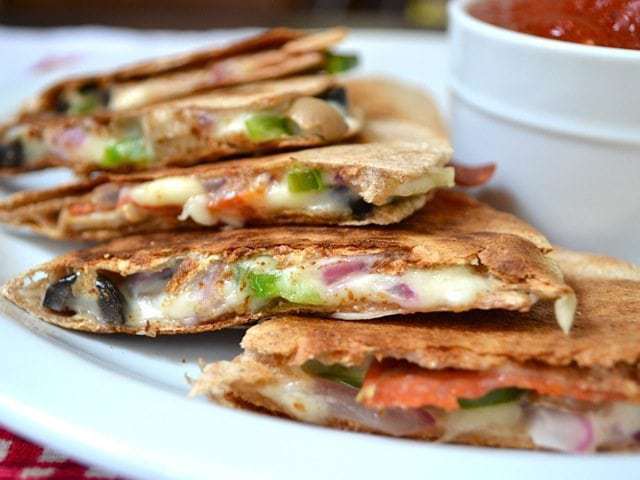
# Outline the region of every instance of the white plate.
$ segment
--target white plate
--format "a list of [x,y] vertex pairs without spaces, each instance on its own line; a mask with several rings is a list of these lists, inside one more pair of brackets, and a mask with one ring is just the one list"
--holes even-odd
[[[185,337],[157,338],[88,335],[69,332],[34,320],[3,300],[0,305],[0,422],[15,431],[78,459],[135,478],[243,478],[313,479],[356,478],[440,478],[471,477],[475,479],[518,478],[617,478],[637,474],[638,457],[627,455],[572,456],[439,445],[342,432],[221,408],[200,399],[188,399],[186,375],[197,376],[199,357],[208,361],[234,356],[242,333],[237,330]],[[72,66],[74,70],[106,67],[137,58],[204,44],[212,38],[239,36],[240,32],[210,34],[167,34],[88,30],[37,33],[0,29],[3,65],[0,81],[0,108],[7,113],[18,101],[54,76],[36,77],[28,67],[46,54],[84,53],[83,63]],[[357,32],[348,41],[348,47],[359,50],[364,61],[361,71],[392,74],[431,88],[441,103],[445,100],[446,45],[442,36],[399,32]],[[73,247],[0,231],[0,282]],[[17,181],[0,181],[3,195],[18,188],[51,185],[66,178],[64,171],[30,174]]]

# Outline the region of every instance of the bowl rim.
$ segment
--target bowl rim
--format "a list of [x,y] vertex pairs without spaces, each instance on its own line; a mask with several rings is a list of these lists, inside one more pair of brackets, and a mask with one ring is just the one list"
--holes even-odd
[[612,60],[629,60],[636,61],[640,60],[640,50],[594,45],[588,45],[536,36],[531,34],[516,31],[490,24],[475,17],[469,13],[468,8],[471,4],[478,3],[486,0],[456,0],[449,2],[448,9],[449,18],[460,22],[464,22],[468,28],[472,28],[479,33],[487,36],[491,36],[505,42],[509,42],[530,48],[552,50],[560,54],[568,54],[576,56]]

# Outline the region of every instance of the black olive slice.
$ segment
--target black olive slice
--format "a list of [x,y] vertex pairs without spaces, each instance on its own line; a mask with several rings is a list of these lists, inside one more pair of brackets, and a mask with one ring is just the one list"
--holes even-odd
[[109,90],[105,88],[102,88],[98,90],[98,94],[97,94],[99,101],[100,105],[104,107],[108,107],[110,102],[111,96],[110,90]]
[[111,98],[111,94],[109,89],[102,86],[96,82],[90,82],[85,84],[78,88],[78,91],[81,95],[86,96],[94,97],[101,106],[106,107],[108,106]]
[[349,206],[355,219],[360,220],[365,218],[374,210],[374,206],[361,198],[357,198],[349,201]]
[[0,144],[0,167],[18,167],[22,165],[24,161],[24,149],[21,140],[15,140],[7,144]]
[[78,92],[84,95],[88,94],[92,94],[97,91],[100,87],[99,83],[97,81],[93,80],[85,83],[78,87]]
[[73,313],[68,306],[73,297],[72,286],[75,282],[77,278],[77,273],[73,273],[71,274],[59,279],[48,287],[45,293],[42,306],[58,313]]
[[343,87],[334,87],[329,89],[318,97],[326,101],[334,102],[342,106],[343,108],[348,109],[348,101],[346,89]]
[[96,280],[96,287],[98,291],[98,305],[104,322],[111,324],[120,325],[124,324],[126,320],[125,314],[126,304],[126,300],[120,291],[112,281],[103,275],[98,274]]
[[69,102],[60,95],[55,99],[53,109],[54,107],[55,112],[60,113],[65,113],[69,110],[70,106]]

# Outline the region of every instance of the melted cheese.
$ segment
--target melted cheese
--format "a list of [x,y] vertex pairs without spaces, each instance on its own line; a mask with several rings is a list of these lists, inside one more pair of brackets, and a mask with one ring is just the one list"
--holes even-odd
[[509,436],[513,430],[515,430],[522,421],[524,416],[523,408],[517,401],[497,405],[479,408],[463,409],[448,413],[444,416],[445,430],[441,441],[450,441],[463,434],[470,433],[483,433],[490,432],[494,435],[498,435],[502,432]]
[[265,206],[271,210],[302,210],[317,214],[350,214],[350,209],[342,197],[332,194],[331,190],[326,190],[319,192],[308,192],[294,193],[289,190],[286,179],[279,182],[275,182],[270,186],[265,195]]
[[212,261],[209,272],[202,276],[197,277],[178,293],[170,294],[165,291],[166,283],[159,285],[150,293],[141,294],[137,291],[135,286],[127,285],[122,289],[126,292],[129,302],[129,310],[127,324],[139,326],[148,322],[152,323],[194,325],[200,321],[228,313],[235,310],[245,302],[247,295],[243,290],[239,289],[235,281],[226,279],[219,283],[217,272],[221,271],[220,264]]
[[216,129],[216,132],[219,137],[225,137],[239,135],[246,135],[247,133],[245,122],[256,113],[250,112],[252,113],[245,113],[229,117],[220,121]]
[[[444,309],[451,310],[462,310],[473,306],[478,299],[495,291],[500,285],[499,281],[487,275],[480,273],[469,267],[463,266],[443,267],[429,270],[411,269],[400,275],[362,272],[351,274],[330,285],[325,285],[322,280],[321,267],[341,259],[325,259],[312,267],[308,266],[293,266],[277,270],[283,285],[314,292],[319,296],[321,305],[338,309],[344,305],[350,307],[348,311],[334,313],[335,317],[354,319],[351,308],[360,313],[359,304],[379,303],[384,305],[395,304],[396,308],[382,306],[381,310],[370,313],[377,316],[399,312],[398,306],[403,311],[418,312]],[[404,298],[393,290],[399,285],[403,285],[414,294],[409,298]],[[250,261],[243,262],[243,267],[260,271],[272,272],[271,268],[264,269]],[[296,291],[290,295],[295,296]],[[282,294],[287,299],[287,294]]]
[[218,223],[219,219],[213,215],[208,207],[209,199],[207,194],[197,194],[187,200],[178,219],[181,221],[185,221],[190,218],[195,222],[201,225],[212,226]]
[[404,182],[394,190],[391,196],[407,197],[426,193],[436,188],[452,188],[455,184],[454,178],[455,172],[452,166],[442,168],[434,169],[424,176],[416,179]]
[[137,204],[145,206],[157,207],[166,206],[182,206],[192,197],[206,192],[200,181],[193,177],[184,176],[178,177],[179,176],[162,178],[136,186],[131,190],[130,195]]
[[[333,309],[335,317],[353,319],[394,314],[400,312],[411,312],[467,309],[484,296],[492,293],[500,282],[468,267],[458,266],[426,270],[413,269],[399,275],[361,272],[350,275],[328,286],[322,281],[321,270],[332,259],[328,258],[314,264],[277,268],[272,259],[265,260],[259,258],[244,261],[238,266],[255,272],[278,273],[281,297],[292,303]],[[168,295],[161,291],[155,298],[134,297],[131,319],[133,323],[165,318],[173,322],[193,322],[195,318],[208,319],[241,308],[243,312],[264,307],[268,302],[254,302],[250,309],[245,302],[251,298],[249,288],[243,283],[239,283],[232,276],[209,273],[208,279],[197,277],[181,289],[180,293]],[[209,272],[229,271],[233,266],[223,266],[217,263],[209,267]],[[400,296],[393,289],[399,285],[411,292],[411,298]],[[373,311],[365,310],[368,305]]]
[[114,140],[107,138],[105,138],[93,135],[87,135],[82,143],[61,153],[67,153],[69,157],[71,157],[86,161],[88,160],[94,163],[98,163],[102,161],[104,153],[108,146],[112,144]]
[[291,416],[306,422],[315,423],[323,423],[327,421],[330,415],[331,410],[330,406],[324,397],[314,393],[313,388],[313,380],[293,378],[288,381],[270,383],[258,388],[258,392],[275,403],[285,412]]
[[[209,208],[210,199],[202,182],[195,177],[187,176],[173,176],[142,183],[132,188],[129,194],[135,204],[145,207],[161,207],[172,206],[181,207],[182,211],[177,218],[182,221],[190,219],[201,225],[212,226],[222,222],[239,227],[243,225],[246,219],[237,216],[237,211],[227,214],[223,211],[213,214]],[[317,215],[333,217],[350,215],[351,211],[348,203],[350,195],[336,194],[329,188],[320,192],[302,192],[294,193],[289,190],[286,178],[280,181],[260,180],[260,175],[255,182],[268,185],[259,207],[271,212],[288,211],[297,211]],[[430,176],[405,184],[401,191],[396,191],[394,195],[409,195],[415,193],[421,193],[440,184]],[[95,226],[106,226],[117,227],[120,223],[114,224],[105,215],[103,220],[96,218]],[[77,230],[84,229],[77,218],[83,217],[79,215],[73,218],[78,224],[71,227]]]
[[[490,277],[477,272],[471,268],[463,266],[455,266],[428,270],[410,270],[401,275],[377,274],[362,274],[350,276],[334,285],[327,288],[324,298],[331,304],[339,304],[353,298],[374,301],[395,303],[403,308],[412,311],[422,311],[441,308],[454,309],[464,308],[475,302],[477,298],[492,291],[499,283]],[[393,293],[393,287],[404,283],[416,296],[412,298],[402,298]]]
[[559,325],[565,334],[568,334],[573,323],[577,306],[577,297],[572,293],[563,296],[556,300],[554,304],[554,312]]

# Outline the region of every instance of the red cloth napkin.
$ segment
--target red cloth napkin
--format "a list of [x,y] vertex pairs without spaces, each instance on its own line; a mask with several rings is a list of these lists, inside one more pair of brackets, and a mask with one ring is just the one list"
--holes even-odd
[[0,479],[5,480],[27,480],[31,479],[38,480],[67,480],[86,479],[99,480],[116,479],[117,477],[94,468],[83,466],[45,447],[40,447],[21,438],[0,427]]

